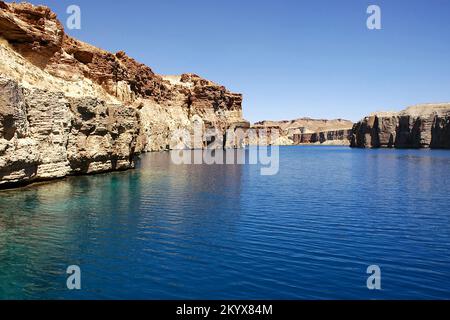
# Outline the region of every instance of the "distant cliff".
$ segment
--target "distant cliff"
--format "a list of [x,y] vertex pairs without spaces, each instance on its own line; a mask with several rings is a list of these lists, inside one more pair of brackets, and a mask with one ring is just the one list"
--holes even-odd
[[352,130],[351,146],[361,148],[378,148],[382,147],[393,148],[431,148],[450,149],[450,104],[428,104],[414,106],[400,112],[383,112],[375,113],[355,124]]
[[[151,69],[129,57],[123,52],[111,53],[69,37],[54,13],[49,8],[25,3],[6,3],[0,0],[0,186],[17,184],[63,177],[67,175],[92,173],[133,168],[135,155],[141,152],[173,149],[178,141],[173,141],[173,133],[179,129],[193,135],[194,128],[223,130],[250,126],[242,117],[242,95],[230,92],[223,87],[193,74],[166,77],[155,74]],[[204,147],[206,142],[200,141],[195,147]]]
[[[271,132],[277,132],[278,134],[274,141],[269,139],[268,144],[279,145],[319,144],[334,145],[349,145],[351,136],[353,123],[351,121],[340,119],[332,120],[303,118],[285,121],[264,121],[255,123],[251,128],[257,132],[262,129]],[[254,145],[262,142],[257,133],[254,138],[250,139],[249,144]]]

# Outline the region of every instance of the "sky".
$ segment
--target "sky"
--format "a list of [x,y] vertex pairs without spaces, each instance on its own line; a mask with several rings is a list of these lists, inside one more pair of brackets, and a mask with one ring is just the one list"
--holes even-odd
[[[129,55],[150,67],[158,74],[179,74],[191,72],[225,86],[230,90],[244,94],[244,116],[250,121],[295,119],[301,117],[324,118],[342,118],[356,121],[375,111],[403,109],[409,105],[450,101],[450,0],[309,0],[229,0],[225,1],[211,0],[132,0],[122,1],[100,0],[31,0],[35,4],[44,4],[53,9],[64,24],[67,18],[66,8],[73,3],[81,8],[81,30],[65,30],[71,36],[112,52],[123,50]],[[366,25],[368,5],[379,5],[381,12],[381,30],[369,30]]]

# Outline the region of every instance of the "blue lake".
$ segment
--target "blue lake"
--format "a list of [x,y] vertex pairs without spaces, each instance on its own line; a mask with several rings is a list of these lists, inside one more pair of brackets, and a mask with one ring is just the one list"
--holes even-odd
[[[450,299],[450,151],[410,150],[353,150],[342,147],[282,147],[280,151],[280,170],[277,176],[261,176],[259,165],[176,165],[171,163],[169,153],[143,154],[136,170],[85,177],[73,177],[56,182],[0,192],[0,299],[387,299]],[[66,267],[77,264],[81,269],[82,291],[69,291],[66,286]],[[380,265],[382,291],[368,291],[366,268],[371,265]]]

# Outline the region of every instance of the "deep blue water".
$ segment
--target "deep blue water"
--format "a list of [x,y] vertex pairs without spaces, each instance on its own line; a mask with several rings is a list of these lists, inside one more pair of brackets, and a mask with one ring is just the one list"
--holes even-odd
[[[274,176],[261,176],[259,165],[191,165],[179,166],[172,164],[168,153],[144,155],[137,170],[86,177],[73,177],[53,183],[0,192],[0,299],[81,299],[329,299],[450,299],[450,152],[422,150],[355,150],[337,147],[285,147],[280,150],[280,173]],[[78,264],[82,271],[82,291],[69,291],[66,287],[66,267]],[[371,291],[366,288],[367,267],[374,264],[381,266],[382,291]]]

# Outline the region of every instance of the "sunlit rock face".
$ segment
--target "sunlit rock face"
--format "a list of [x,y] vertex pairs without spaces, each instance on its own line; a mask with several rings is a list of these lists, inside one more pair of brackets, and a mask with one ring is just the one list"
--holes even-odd
[[352,131],[351,129],[331,129],[329,130],[311,133],[307,133],[294,135],[294,144],[316,144],[337,145],[349,146]]
[[85,173],[91,173],[132,168],[139,129],[138,114],[134,108],[121,105],[108,104],[95,98],[84,98],[66,97],[63,93],[34,89],[24,88],[14,81],[0,77],[0,93],[1,97],[0,112],[0,185],[8,185],[46,179],[60,178],[70,174]]
[[284,145],[314,144],[337,145],[350,145],[350,135],[353,124],[352,121],[340,119],[330,120],[322,119],[301,118],[287,121],[264,121],[255,123],[251,128],[255,134],[250,135],[248,140],[250,145],[261,144]]
[[361,148],[378,148],[382,147],[395,148],[427,148],[446,149],[450,148],[450,104],[428,104],[414,106],[400,112],[381,112],[375,113],[357,123],[353,128],[352,133],[351,146]]
[[[47,7],[28,4],[5,3],[0,0],[0,187],[62,177],[73,174],[81,174],[128,169],[134,166],[135,156],[142,152],[166,150],[180,147],[175,134],[180,131],[191,139],[199,127],[202,131],[217,130],[223,135],[226,131],[250,127],[242,115],[242,95],[230,92],[224,87],[193,74],[185,74],[178,76],[159,76],[148,67],[127,56],[123,51],[111,53],[69,37],[54,13]],[[201,140],[185,147],[202,149],[208,143]],[[225,141],[223,147],[238,147],[233,142]]]

